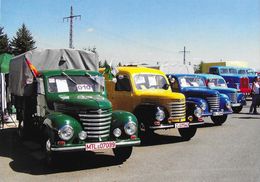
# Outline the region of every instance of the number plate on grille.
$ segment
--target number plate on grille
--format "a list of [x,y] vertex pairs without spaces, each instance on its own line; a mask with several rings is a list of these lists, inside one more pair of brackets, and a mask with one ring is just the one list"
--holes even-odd
[[188,128],[189,126],[189,122],[185,122],[181,123],[175,123],[175,128]]
[[90,143],[86,144],[85,149],[87,151],[92,151],[96,150],[107,149],[116,148],[116,142],[114,141],[110,141],[108,142],[104,142],[94,143]]
[[220,112],[213,112],[213,116],[219,116],[223,115],[223,112],[219,111]]

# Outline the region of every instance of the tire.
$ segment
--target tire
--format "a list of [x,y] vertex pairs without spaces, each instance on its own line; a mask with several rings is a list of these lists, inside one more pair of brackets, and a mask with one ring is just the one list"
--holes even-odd
[[232,107],[232,109],[234,113],[238,113],[241,112],[241,111],[243,108],[242,104],[241,106],[237,107]]
[[182,138],[186,141],[190,140],[196,133],[197,129],[196,127],[191,127],[189,128],[179,128],[178,130]]
[[215,123],[214,124],[219,126],[223,124],[227,119],[227,115],[222,115],[224,116],[211,116],[211,120]]
[[115,148],[114,147],[113,152],[115,156],[116,160],[122,163],[124,162],[131,156],[133,148],[132,146],[128,146],[130,147],[125,147]]

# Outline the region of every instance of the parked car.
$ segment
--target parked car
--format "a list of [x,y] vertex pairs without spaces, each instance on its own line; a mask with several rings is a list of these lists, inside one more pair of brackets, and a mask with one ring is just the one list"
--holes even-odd
[[[186,140],[188,140],[194,136],[197,129],[195,126],[204,122],[192,119],[192,114],[187,121],[186,112],[185,96],[180,93],[173,93],[170,88],[167,78],[162,71],[150,68],[126,66],[126,67],[117,67],[118,72],[115,77],[116,81],[111,80],[106,77],[106,84],[108,91],[108,97],[115,109],[122,109],[134,113],[139,122],[140,140],[146,141],[150,139],[149,137],[153,132],[155,130],[161,129],[178,128],[180,135]],[[196,114],[201,115],[201,109],[195,106],[192,111],[193,113],[196,109]],[[100,73],[104,73],[104,69],[100,69]]]
[[245,104],[246,106],[246,100],[245,95],[233,88],[228,88],[226,82],[223,77],[219,76],[220,75],[206,74],[200,74],[205,80],[206,84],[208,88],[216,90],[223,94],[226,94],[229,98],[231,102],[232,109],[234,113],[239,113],[242,109]]
[[173,92],[176,92],[183,93],[186,97],[187,102],[192,102],[194,103],[202,109],[202,117],[205,117],[210,116],[212,120],[216,125],[220,125],[224,123],[227,119],[228,115],[232,113],[231,103],[229,98],[226,94],[221,94],[217,91],[216,90],[208,89],[206,85],[205,80],[202,76],[194,74],[169,74],[171,75],[167,75],[171,83],[171,87]]
[[[17,118],[19,122],[18,133],[20,137],[32,137],[39,136],[43,141],[47,162],[52,163],[60,152],[81,151],[94,151],[100,149],[113,149],[116,159],[122,162],[126,160],[130,157],[134,145],[140,144],[137,131],[138,122],[135,116],[128,112],[122,111],[113,111],[111,102],[107,98],[106,90],[104,86],[104,78],[97,70],[98,67],[95,55],[91,52],[80,51],[68,49],[49,49],[42,51],[34,50],[18,56],[12,59],[10,65],[10,90],[14,99],[13,101],[17,111]],[[38,72],[37,69],[44,69],[48,69]],[[31,135],[33,133],[38,135]]]
[[251,92],[250,84],[249,83],[249,79],[247,75],[242,75],[238,74],[237,68],[233,67],[223,66],[213,66],[209,68],[209,72],[210,74],[214,74],[222,76],[225,80],[229,88],[234,88],[246,95],[249,95]]

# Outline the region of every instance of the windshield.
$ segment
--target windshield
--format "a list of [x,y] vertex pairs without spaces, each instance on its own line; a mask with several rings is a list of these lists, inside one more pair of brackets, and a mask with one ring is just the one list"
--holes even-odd
[[48,91],[52,93],[71,92],[102,92],[104,89],[104,78],[99,76],[71,76],[66,75],[62,76],[58,76],[50,77],[48,79]]
[[228,74],[229,72],[230,71],[226,68],[221,68],[220,70],[220,74]]
[[216,87],[220,87],[227,88],[227,85],[224,79],[220,78],[213,78],[209,79],[207,84],[208,86],[208,87],[212,88]]
[[163,89],[167,83],[166,79],[161,75],[147,74],[139,74],[134,76],[134,81],[135,85],[138,90],[153,89]]
[[247,72],[248,75],[256,75],[254,70],[250,69],[248,69]]
[[181,87],[205,87],[206,85],[204,79],[200,77],[194,76],[182,76],[184,77],[179,77],[178,79]]

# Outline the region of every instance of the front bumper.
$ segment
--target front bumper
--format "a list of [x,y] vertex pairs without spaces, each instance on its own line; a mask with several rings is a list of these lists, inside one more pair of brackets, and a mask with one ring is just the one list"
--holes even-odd
[[[59,145],[51,146],[50,150],[56,152],[61,152],[78,151],[85,151],[86,147],[85,146],[87,143],[83,144],[74,144],[62,146]],[[138,137],[137,139],[131,140],[130,139],[124,140],[120,140],[116,141],[116,148],[118,147],[122,147],[133,146],[140,145],[140,140]]]
[[167,129],[176,128],[180,128],[182,127],[177,127],[182,124],[188,125],[188,127],[183,127],[186,128],[187,128],[191,126],[195,126],[204,124],[204,121],[199,121],[197,122],[181,122],[169,124],[163,124],[156,126],[149,126],[149,128],[154,130],[161,129]]
[[218,111],[208,112],[204,112],[202,115],[202,117],[213,116],[219,116],[231,114],[234,112],[226,110],[224,111]]

